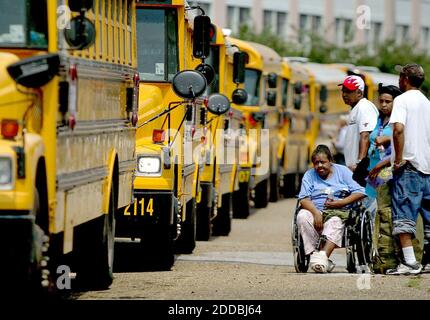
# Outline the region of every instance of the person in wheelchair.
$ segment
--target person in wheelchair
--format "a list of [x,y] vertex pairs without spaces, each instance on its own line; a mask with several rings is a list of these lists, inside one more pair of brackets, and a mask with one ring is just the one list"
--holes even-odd
[[[297,222],[298,228],[303,240],[305,255],[310,255],[310,267],[316,272],[323,273],[332,271],[335,265],[329,258],[334,249],[342,246],[342,242],[345,226],[344,221],[348,218],[349,210],[352,204],[362,199],[366,196],[364,187],[360,186],[352,177],[352,173],[347,167],[333,163],[333,157],[329,149],[326,145],[318,145],[312,154],[313,169],[309,169],[303,177],[301,189],[299,194],[300,210],[297,215]],[[317,248],[321,235],[327,239],[321,248]]]

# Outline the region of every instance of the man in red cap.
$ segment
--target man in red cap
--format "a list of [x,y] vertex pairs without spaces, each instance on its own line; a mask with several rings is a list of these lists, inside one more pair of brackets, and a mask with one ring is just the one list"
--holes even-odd
[[[351,75],[346,77],[342,84],[338,84],[342,87],[342,97],[345,103],[352,108],[349,115],[348,126],[346,134],[344,152],[346,165],[354,172],[358,164],[367,156],[367,152],[370,144],[369,137],[370,134],[376,126],[379,112],[376,106],[364,97],[364,93],[365,85],[363,79],[359,76],[355,75]],[[364,176],[362,183],[364,183]]]

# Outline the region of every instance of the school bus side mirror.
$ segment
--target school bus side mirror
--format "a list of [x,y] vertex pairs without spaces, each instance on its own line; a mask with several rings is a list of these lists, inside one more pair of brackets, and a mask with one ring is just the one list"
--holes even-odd
[[200,59],[204,59],[208,57],[210,53],[210,43],[211,39],[210,35],[211,25],[211,20],[209,16],[203,15],[199,15],[194,18],[193,44],[193,57]]
[[268,92],[267,93],[267,105],[270,106],[276,106],[276,102],[277,96],[276,92],[270,91]]
[[179,72],[173,77],[172,82],[172,86],[175,93],[180,97],[184,99],[193,99],[198,97],[202,95],[206,89],[207,86],[206,79],[200,72],[192,70],[184,70]]
[[322,87],[321,85],[320,94],[320,101],[322,102],[326,102],[328,99],[328,91],[326,86],[324,84]]
[[277,74],[272,72],[273,73],[269,73],[268,76],[267,81],[268,79],[268,87],[272,89],[275,89],[277,86],[277,76],[278,78]]
[[235,52],[233,56],[233,82],[237,84],[240,84],[245,82],[245,75],[246,59],[246,55],[245,53],[240,51],[241,52]]
[[93,8],[93,0],[69,0],[68,3],[68,5],[71,11],[75,12],[79,12],[82,10],[89,10]]
[[208,110],[213,114],[217,115],[221,115],[227,112],[230,108],[230,102],[229,100],[225,95],[217,93],[216,93],[209,95],[207,106]]
[[207,83],[208,86],[212,84],[212,83],[215,78],[215,74],[216,72],[214,68],[210,65],[205,63],[202,63],[198,65],[195,70],[199,72],[205,76]]
[[95,27],[93,23],[88,19],[82,16],[78,16],[71,19],[70,24],[70,29],[64,29],[65,37],[67,42],[72,49],[81,50],[85,49],[89,47],[94,44],[95,40]]
[[247,93],[244,89],[238,88],[234,90],[232,94],[232,102],[236,104],[237,105],[241,105],[245,104],[248,98],[248,94]]
[[58,54],[48,54],[44,55],[39,55],[29,58],[21,60],[20,61],[8,66],[7,70],[10,75],[15,81],[17,83],[25,87],[30,88],[38,88],[43,86],[49,82],[54,76],[58,74],[59,69],[60,61]]

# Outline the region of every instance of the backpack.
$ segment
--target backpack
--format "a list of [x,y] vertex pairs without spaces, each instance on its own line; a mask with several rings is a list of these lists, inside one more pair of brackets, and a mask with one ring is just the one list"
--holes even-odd
[[[373,238],[374,247],[376,252],[373,261],[373,269],[375,273],[380,273],[384,274],[389,269],[395,268],[401,260],[402,252],[398,238],[392,235],[393,225],[392,221],[391,196],[388,184],[385,184],[377,189],[377,195],[378,209],[375,218]],[[421,261],[423,255],[424,235],[424,229],[421,215],[419,215],[417,222],[417,229],[416,233],[417,237],[412,241],[416,258],[417,261]]]

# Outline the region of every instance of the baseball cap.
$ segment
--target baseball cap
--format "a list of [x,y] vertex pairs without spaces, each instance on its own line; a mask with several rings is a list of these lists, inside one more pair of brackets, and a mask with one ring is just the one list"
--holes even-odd
[[358,89],[363,92],[364,92],[365,86],[363,79],[359,76],[354,75],[350,75],[345,78],[342,84],[339,84],[339,86],[343,86],[347,88],[349,90],[353,91],[357,89]]

